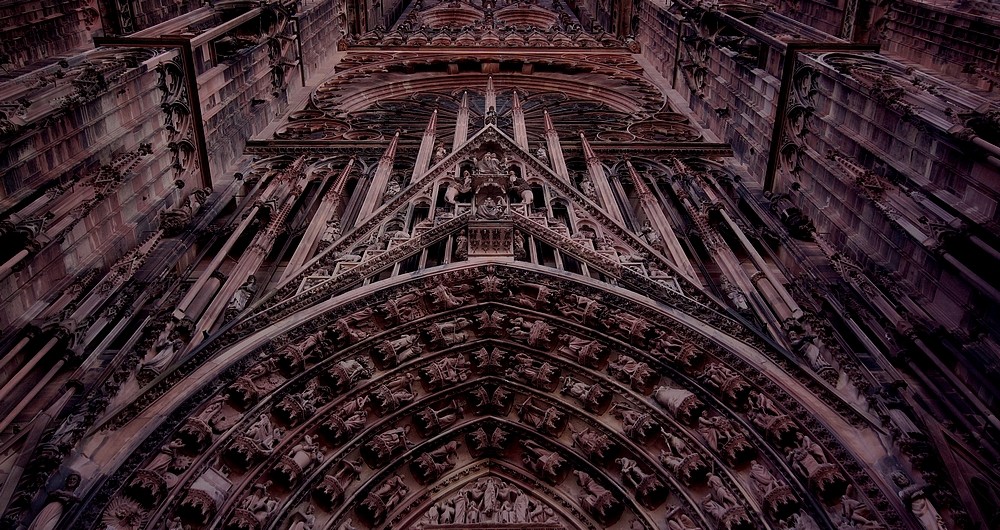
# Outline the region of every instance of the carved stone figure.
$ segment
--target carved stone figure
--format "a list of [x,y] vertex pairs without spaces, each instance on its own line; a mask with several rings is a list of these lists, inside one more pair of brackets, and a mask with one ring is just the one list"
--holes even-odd
[[462,296],[463,294],[470,291],[471,286],[467,284],[449,285],[439,283],[427,287],[427,293],[435,306],[440,309],[453,309],[462,306],[467,300],[471,300],[471,297]]
[[539,430],[555,436],[559,435],[565,426],[567,420],[565,414],[554,407],[543,408],[534,404],[530,396],[518,407],[518,414],[521,421]]
[[361,357],[351,359],[346,359],[335,364],[325,373],[321,375],[325,384],[337,392],[344,392],[352,388],[355,383],[361,380],[371,377],[372,373],[372,368],[368,359]]
[[643,472],[637,461],[622,456],[615,461],[620,467],[622,479],[627,485],[633,489],[637,500],[648,509],[652,509],[665,500],[669,492],[666,486],[652,473]]
[[623,432],[630,438],[639,443],[645,443],[649,439],[651,435],[659,430],[659,426],[650,414],[638,410],[622,402],[616,402],[610,409],[614,417],[621,421]]
[[514,367],[507,371],[508,377],[512,377],[521,381],[533,387],[543,389],[550,391],[554,390],[558,383],[559,373],[559,369],[555,366],[545,361],[537,362],[525,353],[518,353],[513,360]]
[[700,527],[686,514],[682,510],[681,506],[673,505],[668,508],[666,516],[667,524],[669,530],[700,530]]
[[256,279],[254,275],[250,275],[247,279],[237,290],[232,297],[226,309],[227,319],[229,319],[245,309],[249,301],[257,291]]
[[432,159],[432,163],[435,164],[439,162],[444,159],[447,154],[447,150],[442,142],[438,142],[435,147],[434,154]]
[[267,521],[276,510],[279,504],[278,499],[267,492],[267,488],[272,484],[269,482],[257,483],[243,499],[227,525],[227,528],[258,528]]
[[341,235],[340,221],[336,216],[327,221],[325,230],[320,239],[322,249],[334,243]]
[[371,394],[372,399],[376,405],[380,415],[384,415],[396,410],[402,406],[411,402],[416,398],[416,394],[412,389],[412,383],[416,379],[412,374],[408,373],[387,383],[380,385],[373,390]]
[[319,381],[313,378],[302,391],[294,394],[287,395],[275,406],[274,410],[275,416],[288,425],[295,425],[314,414],[317,408],[329,400],[327,396],[319,391]]
[[720,394],[732,404],[739,406],[745,404],[752,387],[740,376],[733,370],[717,362],[712,362],[705,367],[700,376],[708,384],[717,389]]
[[356,343],[369,337],[376,326],[374,319],[373,320],[374,310],[370,307],[339,319],[335,322],[334,327],[341,339]]
[[838,512],[840,516],[848,525],[861,530],[874,530],[883,526],[875,521],[868,507],[862,502],[852,498],[853,486],[848,486],[845,495],[841,497],[840,506]]
[[798,433],[798,444],[788,450],[787,457],[793,468],[803,476],[809,479],[810,485],[825,499],[832,500],[840,498],[845,492],[848,483],[835,465],[828,463],[824,452],[821,447],[804,434]]
[[426,484],[435,481],[442,475],[456,466],[457,458],[457,450],[460,444],[455,441],[451,441],[443,446],[432,451],[425,452],[416,457],[410,464],[411,470],[420,483]]
[[514,303],[521,306],[536,310],[543,310],[549,307],[552,302],[553,291],[546,285],[538,283],[523,282],[517,285],[516,292],[512,293]]
[[345,442],[367,425],[367,413],[364,408],[369,400],[368,396],[361,396],[344,404],[336,414],[329,415],[320,424],[319,430],[331,443],[338,444]]
[[492,374],[501,373],[503,368],[506,364],[507,356],[507,352],[495,347],[490,349],[482,348],[471,355],[477,369],[481,372],[487,374]]
[[689,447],[683,439],[664,430],[662,431],[668,450],[660,452],[660,460],[678,479],[688,486],[701,483],[706,480],[710,470],[708,466],[699,454]]
[[431,324],[425,329],[432,343],[441,347],[447,347],[466,342],[470,337],[470,332],[466,331],[473,323],[468,319],[463,317],[459,317],[449,322],[439,322]]
[[947,528],[942,518],[936,508],[930,500],[926,486],[914,484],[901,472],[894,472],[891,477],[894,483],[901,488],[898,494],[904,505],[908,506],[925,530],[946,530]]
[[79,473],[71,473],[66,478],[61,488],[49,494],[46,500],[47,502],[38,514],[33,520],[27,530],[54,530],[57,526],[63,514],[68,506],[79,501],[79,497],[74,492],[81,482]]
[[493,414],[498,415],[506,415],[513,404],[513,393],[501,387],[493,387],[491,392],[488,386],[477,386],[472,392],[474,410],[476,414],[481,415]]
[[478,457],[484,454],[491,455],[501,455],[509,443],[509,433],[498,427],[493,428],[491,431],[487,431],[483,426],[478,429],[470,433],[467,437],[468,442],[474,456]]
[[398,323],[407,322],[423,316],[424,313],[419,304],[421,297],[420,293],[412,291],[387,300],[380,308],[381,314],[388,320]]
[[612,393],[598,384],[588,384],[570,377],[564,377],[562,387],[560,391],[561,394],[571,396],[579,401],[589,411],[600,413],[606,410],[612,399]]
[[709,497],[718,503],[727,508],[741,505],[735,496],[724,483],[721,478],[713,473],[710,473],[707,478],[707,483],[710,489]]
[[635,390],[641,393],[647,393],[658,380],[659,376],[650,366],[643,362],[640,362],[629,356],[624,354],[619,354],[616,359],[609,364],[607,368],[608,373],[623,383],[628,383]]
[[647,336],[653,329],[649,322],[642,318],[628,313],[624,311],[617,311],[611,315],[608,321],[609,327],[620,332],[624,339],[633,344],[644,344]]
[[437,361],[421,369],[420,373],[426,387],[431,390],[435,390],[443,386],[457,384],[464,381],[469,377],[471,365],[462,354],[457,354]]
[[361,470],[362,462],[360,459],[352,460],[344,459],[337,465],[336,470],[331,473],[326,474],[321,482],[315,487],[313,492],[315,497],[325,504],[326,508],[331,508],[341,503],[343,499],[346,488],[354,481],[359,479]]
[[544,144],[539,144],[539,146],[535,152],[535,157],[544,163],[548,163],[548,154],[546,148]]
[[440,409],[435,409],[431,407],[426,407],[419,412],[414,416],[414,420],[422,436],[426,437],[432,436],[456,423],[458,419],[463,418],[463,409],[456,400],[452,400],[448,405]]
[[617,448],[608,436],[593,429],[589,428],[582,431],[573,431],[572,436],[573,446],[579,448],[588,459],[600,463],[606,462]]
[[302,440],[291,448],[287,456],[282,457],[273,470],[273,475],[278,481],[287,486],[294,484],[303,473],[317,463],[322,462],[325,456],[320,447],[314,440],[311,435],[306,435]]
[[521,317],[515,317],[509,321],[508,334],[512,339],[522,341],[532,346],[541,346],[547,343],[550,339],[553,328],[541,320],[535,320],[530,322]]
[[403,426],[388,430],[381,433],[370,440],[362,447],[362,452],[370,466],[375,467],[379,467],[388,463],[389,459],[409,449],[413,445],[407,438],[410,428],[407,424]]
[[231,460],[245,468],[261,456],[269,454],[278,442],[283,434],[282,430],[273,425],[268,414],[260,414],[257,420],[250,425],[242,435],[237,435],[226,454]]
[[373,524],[380,524],[388,513],[409,493],[409,489],[405,484],[401,476],[395,475],[367,495],[357,508],[359,515]]
[[734,465],[748,461],[755,454],[755,450],[749,443],[744,435],[726,418],[722,416],[711,416],[701,415],[698,420],[698,430],[712,449],[721,455]]
[[653,394],[654,400],[660,405],[666,409],[677,419],[684,423],[690,425],[696,422],[705,409],[705,404],[691,392],[681,388],[675,388],[667,385],[663,385],[656,388]]
[[227,391],[230,398],[243,407],[253,404],[261,397],[279,386],[286,379],[280,374],[277,357],[269,355],[254,365],[235,381]]
[[577,294],[567,294],[557,305],[558,311],[564,316],[572,319],[583,324],[590,324],[603,321],[606,310],[603,304],[592,298]]
[[562,477],[566,460],[560,456],[557,452],[546,449],[537,443],[531,440],[526,440],[521,442],[523,450],[522,457],[524,464],[541,478],[553,484],[558,482]]
[[755,460],[751,464],[751,469],[749,475],[751,489],[755,494],[768,512],[778,520],[784,519],[799,510],[799,504],[790,487],[772,475],[768,469]]
[[620,501],[608,490],[600,485],[589,475],[581,471],[574,470],[578,484],[582,489],[579,500],[580,504],[599,522],[606,525],[611,525],[619,518],[624,508]]
[[380,355],[378,359],[380,366],[387,368],[395,366],[422,354],[422,346],[419,341],[419,336],[415,334],[404,334],[395,339],[384,341],[374,350]]
[[691,343],[681,339],[668,332],[664,332],[656,339],[651,353],[655,356],[669,363],[678,365],[684,368],[691,368],[695,366],[699,360],[700,356],[696,347]]
[[709,515],[717,521],[720,529],[727,530],[749,530],[753,528],[753,524],[744,508],[740,507],[726,507],[717,502],[714,498],[708,497],[701,502],[702,506]]
[[314,513],[314,509],[311,503],[306,503],[305,507],[300,511],[293,512],[292,518],[294,522],[289,526],[288,530],[314,530],[316,518]]
[[151,506],[163,498],[168,491],[176,485],[178,475],[188,468],[191,462],[191,458],[182,454],[186,444],[182,439],[178,438],[162,446],[146,467],[136,472],[135,477],[128,483],[127,490],[130,496],[144,506]]
[[568,334],[563,334],[558,337],[563,344],[556,349],[560,354],[571,359],[584,366],[597,369],[609,355],[604,347],[599,341],[580,338],[576,336]]

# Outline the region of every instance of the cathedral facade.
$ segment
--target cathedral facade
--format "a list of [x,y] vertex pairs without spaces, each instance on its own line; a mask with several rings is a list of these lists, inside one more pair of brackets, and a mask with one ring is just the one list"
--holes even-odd
[[33,0],[0,3],[0,471],[0,529],[361,530],[370,529],[963,530],[1000,528],[1000,420],[996,419],[1000,358],[1000,191],[1000,12],[989,2],[910,0],[763,0],[728,3],[662,0],[182,0]]

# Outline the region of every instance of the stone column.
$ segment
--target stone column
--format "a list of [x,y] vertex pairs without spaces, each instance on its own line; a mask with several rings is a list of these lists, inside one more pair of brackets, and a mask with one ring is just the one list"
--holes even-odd
[[391,176],[400,134],[398,130],[393,137],[388,147],[379,162],[365,198],[361,205],[359,212],[356,218],[358,224],[364,222],[381,203],[386,187]]
[[436,135],[436,124],[438,111],[435,108],[427,125],[420,145],[410,182],[414,182],[426,172],[430,164],[433,154]]
[[694,268],[682,247],[662,207],[629,160],[625,162],[639,197],[641,206],[652,228],[658,233],[667,256],[691,282],[699,283]]
[[[59,328],[39,351],[32,356],[25,365],[21,367],[18,371],[0,390],[0,402],[6,401],[11,391],[19,385],[30,373],[34,367],[40,363],[43,359],[64,337],[66,332]],[[41,388],[45,384],[39,384],[35,388]]]
[[543,112],[544,121],[546,144],[551,167],[558,177],[568,184],[572,184],[569,175],[565,160],[558,135],[550,116],[547,111]]
[[491,109],[496,110],[496,94],[494,88],[492,76],[488,78],[485,94],[485,102],[484,115],[488,114]]
[[512,100],[512,107],[514,139],[516,144],[526,151],[529,150],[528,138],[526,128],[524,115],[517,92],[515,90]]
[[322,199],[317,209],[305,231],[298,246],[289,262],[281,279],[282,282],[294,275],[317,250],[321,239],[328,228],[328,223],[334,216],[338,215],[341,204],[341,196],[348,176],[352,170],[355,162],[353,157],[347,163]]
[[582,131],[579,134],[581,140],[590,178],[593,184],[599,200],[605,211],[611,218],[624,225],[624,220],[622,214],[612,191],[602,163],[593,150]]
[[456,124],[453,145],[453,152],[458,150],[458,148],[466,142],[468,138],[469,122],[469,112],[468,92],[463,92],[462,101],[457,114]]

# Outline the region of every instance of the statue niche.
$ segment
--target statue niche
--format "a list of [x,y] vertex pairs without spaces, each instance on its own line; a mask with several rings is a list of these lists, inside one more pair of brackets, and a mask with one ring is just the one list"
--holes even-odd
[[619,457],[616,462],[620,468],[623,482],[633,489],[637,501],[648,509],[654,509],[660,504],[665,501],[669,493],[667,486],[652,473],[644,472],[636,461],[626,457]]
[[462,408],[458,401],[452,400],[448,405],[440,409],[435,409],[429,406],[416,413],[413,418],[416,425],[421,436],[426,437],[432,436],[453,425],[464,416]]
[[457,450],[460,445],[458,441],[452,441],[435,450],[425,452],[416,457],[410,464],[410,469],[413,474],[421,484],[428,484],[435,481],[445,473],[455,467],[458,459]]
[[403,481],[402,477],[394,474],[392,477],[369,493],[357,507],[356,511],[360,517],[371,524],[376,525],[382,523],[389,512],[396,507],[405,496],[409,493],[409,489]]
[[669,411],[674,418],[688,425],[692,425],[696,423],[705,409],[705,404],[691,392],[681,388],[675,388],[668,385],[661,385],[655,389],[653,396],[654,400],[661,406]]
[[601,414],[606,411],[612,400],[612,393],[599,384],[588,384],[568,376],[563,378],[563,383],[560,392],[563,395],[571,396],[581,403],[586,410],[599,414]]
[[360,478],[362,462],[360,459],[352,460],[345,459],[340,462],[335,471],[326,474],[323,479],[313,490],[313,496],[329,510],[340,504],[343,500],[346,489],[351,483]]
[[279,484],[288,487],[294,484],[302,475],[306,471],[314,465],[322,462],[326,457],[311,435],[306,435],[299,443],[292,447],[288,454],[282,457],[272,471],[272,475]]
[[633,358],[624,354],[619,354],[616,359],[609,364],[606,371],[613,377],[619,381],[630,385],[632,389],[643,394],[648,394],[661,377],[646,363],[637,361]]
[[362,396],[345,402],[335,414],[329,415],[322,420],[317,431],[327,440],[335,446],[344,443],[366,426],[368,417],[365,407],[369,400],[369,396]]
[[357,358],[344,360],[335,364],[327,371],[320,374],[321,382],[335,392],[340,393],[345,392],[351,388],[359,381],[371,377],[373,368],[371,363],[366,357],[355,357]]

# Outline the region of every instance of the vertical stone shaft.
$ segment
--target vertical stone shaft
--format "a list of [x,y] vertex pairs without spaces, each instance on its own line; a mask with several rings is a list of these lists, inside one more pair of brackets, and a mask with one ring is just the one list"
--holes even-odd
[[469,122],[469,116],[470,112],[467,91],[462,95],[462,101],[457,114],[456,124],[453,145],[453,151],[456,151],[460,146],[466,142],[468,138]]
[[567,183],[571,183],[564,155],[563,154],[558,134],[551,119],[547,111],[544,111],[544,132],[546,140],[546,145],[551,166],[556,175],[562,179]]
[[579,134],[582,144],[585,158],[590,178],[593,184],[599,200],[609,217],[620,223],[624,224],[624,220],[621,212],[613,193],[602,163],[593,150],[582,131]]
[[435,109],[430,118],[424,133],[418,152],[412,175],[410,182],[415,181],[426,172],[430,164],[433,154],[436,136],[437,109]]
[[487,85],[485,93],[485,102],[484,115],[488,113],[492,109],[496,110],[496,93],[494,87],[492,76],[488,78]]
[[664,247],[669,258],[691,282],[698,283],[696,272],[688,257],[683,250],[662,207],[629,160],[625,162],[639,197],[641,206],[651,226],[659,234]]
[[343,187],[354,165],[355,159],[351,158],[347,163],[322,199],[315,213],[305,231],[301,240],[287,266],[281,280],[282,281],[295,275],[309,257],[315,253],[319,245],[320,239],[327,229],[328,223],[333,216],[338,215],[343,191]]
[[380,203],[392,173],[393,166],[399,139],[400,133],[398,130],[393,137],[387,149],[381,158],[377,167],[370,186],[356,218],[358,223],[365,221],[378,206]]
[[529,149],[528,139],[524,115],[516,90],[513,94],[512,103],[513,126],[514,138],[516,144],[526,151],[530,150]]

